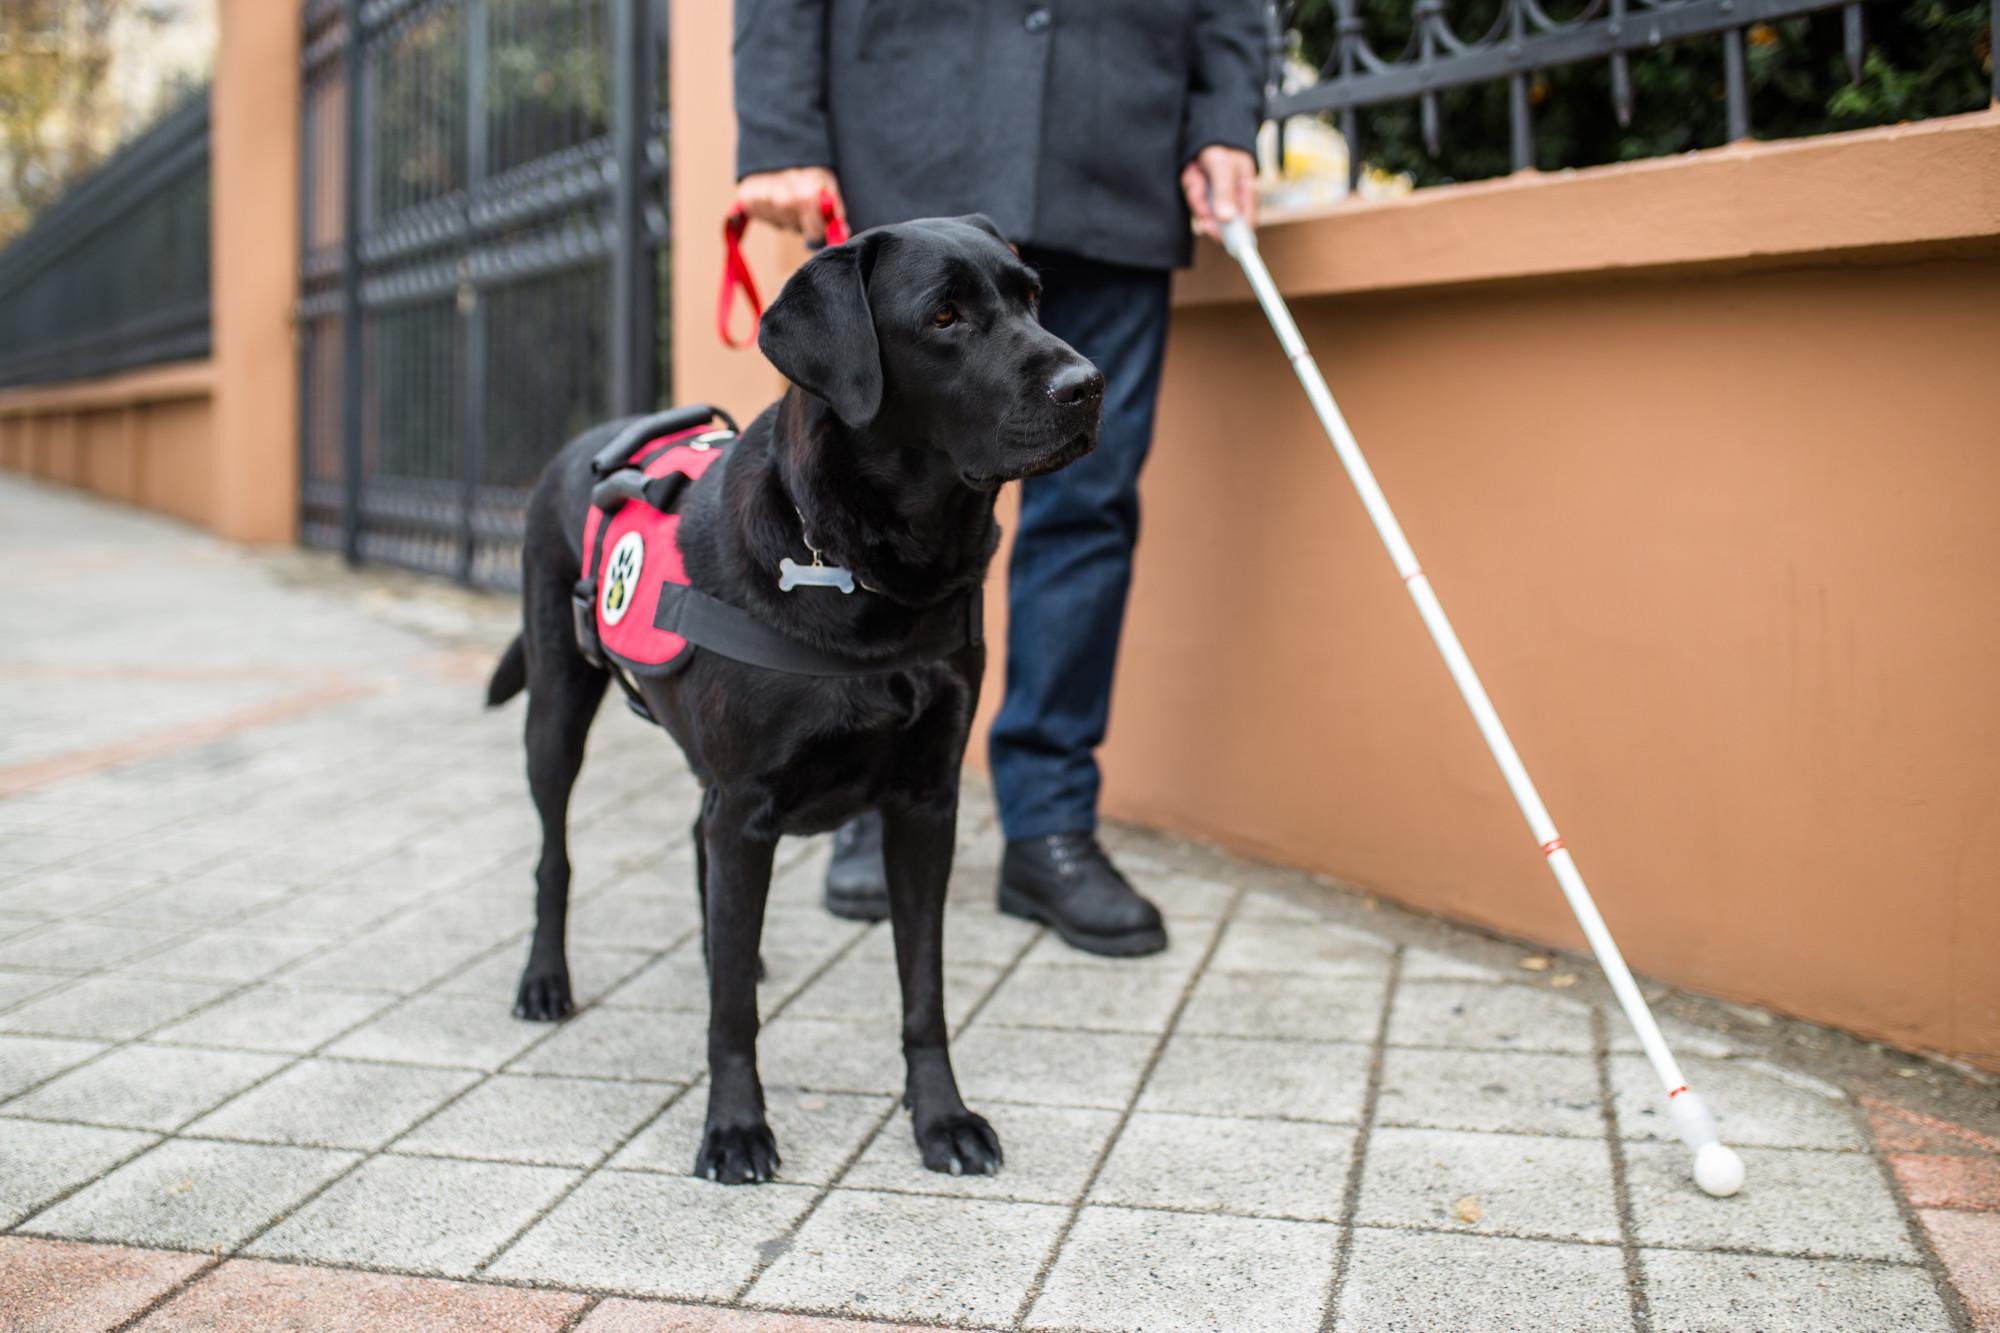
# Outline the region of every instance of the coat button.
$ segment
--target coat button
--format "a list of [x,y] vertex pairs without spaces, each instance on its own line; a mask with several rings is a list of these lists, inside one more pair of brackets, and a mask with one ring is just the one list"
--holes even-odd
[[1049,8],[1037,7],[1028,11],[1024,20],[1024,28],[1030,33],[1040,33],[1045,31],[1051,26],[1052,18]]

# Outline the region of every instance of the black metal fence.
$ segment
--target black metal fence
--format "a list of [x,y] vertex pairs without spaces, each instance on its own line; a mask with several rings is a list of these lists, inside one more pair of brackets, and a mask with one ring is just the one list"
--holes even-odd
[[28,231],[0,252],[0,386],[62,381],[208,355],[210,342],[209,112],[205,93],[182,106],[124,148],[40,216]]
[[390,562],[495,587],[516,583],[524,498],[544,462],[569,436],[610,415],[648,410],[663,402],[667,268],[665,0],[308,0],[304,13],[300,354],[303,540],[343,550],[352,559]]
[[[1740,141],[1754,133],[1745,39],[1772,41],[1774,24],[1815,14],[1838,12],[1847,76],[1858,84],[1863,77],[1870,22],[1859,0],[1579,0],[1572,14],[1556,18],[1554,0],[1506,0],[1478,7],[1492,16],[1478,36],[1457,32],[1443,0],[1407,0],[1407,5],[1371,5],[1368,0],[1276,0],[1269,6],[1272,91],[1268,113],[1282,124],[1284,117],[1316,113],[1335,115],[1348,146],[1350,181],[1358,179],[1367,151],[1361,111],[1415,101],[1419,136],[1430,155],[1438,155],[1443,134],[1442,94],[1505,81],[1510,168],[1523,171],[1536,165],[1535,113],[1536,75],[1582,62],[1608,61],[1609,109],[1620,127],[1632,125],[1635,103],[1632,59],[1679,43],[1719,42],[1726,139]],[[1970,40],[1965,56],[1976,61],[1982,40],[1991,100],[2000,103],[2000,3],[1990,3],[1984,38]],[[1285,57],[1307,45],[1328,52],[1311,86],[1284,90]],[[1376,50],[1370,29],[1393,29],[1394,55]],[[1301,28],[1314,29],[1319,41],[1301,42]],[[1923,109],[1906,109],[1892,120],[1927,114]],[[1383,9],[1394,10],[1393,23],[1381,23]],[[1966,105],[1952,109],[1978,109],[1977,93]]]

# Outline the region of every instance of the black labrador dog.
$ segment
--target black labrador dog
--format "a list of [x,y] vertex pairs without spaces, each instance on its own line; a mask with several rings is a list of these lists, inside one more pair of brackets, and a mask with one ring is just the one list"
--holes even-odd
[[[904,654],[927,611],[980,586],[999,537],[993,510],[1001,483],[1058,469],[1095,447],[1104,378],[1086,359],[1038,324],[1038,278],[984,216],[876,228],[816,254],[790,279],[763,319],[757,345],[792,384],[681,502],[680,544],[692,586],[815,648],[891,662]],[[683,749],[704,790],[694,832],[710,974],[709,1102],[694,1173],[726,1183],[770,1180],[779,1161],[756,1066],[758,948],[775,847],[780,835],[825,832],[867,809],[880,809],[902,1000],[907,1099],[923,1164],[937,1172],[992,1173],[1003,1156],[992,1126],[962,1103],[947,1052],[941,969],[942,917],[953,853],[961,763],[983,673],[984,650],[975,640],[939,660],[846,677],[794,675],[699,651],[685,671],[639,685],[647,708]],[[526,688],[529,784],[543,827],[533,946],[517,995],[517,1016],[553,1022],[573,1010],[564,939],[570,870],[566,850],[566,808],[608,677],[579,651],[571,618],[595,453],[617,431],[617,422],[572,441],[549,465],[529,501],[524,554],[524,630],[502,659],[488,691],[493,705]],[[780,561],[812,561],[816,550],[859,582],[851,595],[823,586],[780,591]]]

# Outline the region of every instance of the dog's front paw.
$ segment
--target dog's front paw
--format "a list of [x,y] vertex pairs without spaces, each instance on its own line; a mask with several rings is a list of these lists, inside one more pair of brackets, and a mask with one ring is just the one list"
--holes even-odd
[[521,978],[513,1013],[516,1018],[539,1022],[552,1022],[560,1020],[575,1012],[567,966],[559,964],[554,968],[539,967],[531,963]]
[[760,1183],[772,1180],[781,1162],[769,1124],[760,1123],[744,1126],[710,1126],[705,1129],[703,1144],[697,1155],[694,1170],[696,1176],[724,1184]]
[[918,1125],[915,1132],[924,1167],[932,1171],[957,1175],[983,1175],[996,1173],[1002,1164],[1003,1156],[997,1133],[984,1118],[970,1111],[962,1112]]

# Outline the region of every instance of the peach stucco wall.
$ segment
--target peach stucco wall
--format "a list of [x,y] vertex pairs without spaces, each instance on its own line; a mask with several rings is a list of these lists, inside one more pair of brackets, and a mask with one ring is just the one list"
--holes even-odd
[[[2000,263],[1993,259],[1302,301],[1300,323],[1634,966],[1692,987],[1991,1062],[2000,1059],[2000,613],[1992,588],[2000,563],[2000,376],[1994,375]],[[1565,945],[1580,941],[1488,756],[1281,357],[1253,308],[1222,305],[1180,311],[1171,344],[1162,436],[1145,485],[1147,527],[1106,763],[1113,811],[1347,878],[1410,904]]]
[[213,378],[209,362],[146,369],[93,382],[0,393],[0,466],[94,491],[114,499],[209,526],[214,520]]
[[[2000,1060],[2000,607],[1991,592],[2000,546],[2000,114],[1433,192],[1269,223],[1263,245],[1331,382],[1635,967],[1673,982],[1994,1066]],[[1105,758],[1108,812],[1343,878],[1402,902],[1548,943],[1581,946],[1578,933],[1288,368],[1234,268],[1210,247],[1180,280],[1134,596]],[[781,384],[756,354],[723,352],[710,329],[731,163],[726,14],[675,6],[675,123],[702,127],[675,143],[675,394],[754,412]],[[752,258],[769,291],[799,254],[769,243]]]
[[238,540],[272,542],[293,539],[297,513],[297,359],[291,319],[297,288],[297,165],[299,68],[297,0],[223,0],[213,88],[211,145],[212,355],[208,361],[142,370],[79,383],[0,391],[0,464],[196,522]]

